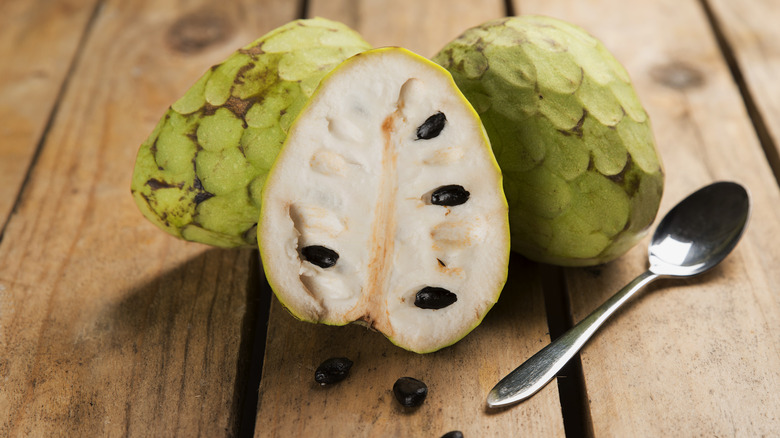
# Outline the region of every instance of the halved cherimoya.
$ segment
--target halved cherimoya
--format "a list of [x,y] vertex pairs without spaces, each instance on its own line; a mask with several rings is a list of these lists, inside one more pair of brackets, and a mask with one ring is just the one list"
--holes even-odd
[[354,55],[335,68],[323,81],[294,123],[264,186],[258,237],[266,277],[280,302],[300,320],[336,325],[360,321],[383,333],[398,346],[416,352],[431,352],[455,343],[478,325],[498,298],[506,280],[510,245],[507,209],[500,172],[479,117],[455,85],[448,72],[424,58],[402,48],[381,48]]

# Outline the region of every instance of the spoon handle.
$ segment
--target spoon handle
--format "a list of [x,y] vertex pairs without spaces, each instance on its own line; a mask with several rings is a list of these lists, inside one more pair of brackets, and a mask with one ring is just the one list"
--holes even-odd
[[500,407],[521,401],[529,397],[545,386],[568,361],[574,356],[605,321],[624,303],[643,287],[660,276],[648,270],[637,277],[605,302],[588,316],[551,343],[538,352],[500,381],[488,394],[487,402],[489,407]]

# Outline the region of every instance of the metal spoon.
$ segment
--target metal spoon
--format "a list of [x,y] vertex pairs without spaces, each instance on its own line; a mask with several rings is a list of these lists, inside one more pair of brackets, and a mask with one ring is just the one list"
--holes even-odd
[[545,386],[568,361],[573,357],[604,322],[624,303],[653,280],[664,277],[686,277],[700,274],[714,267],[728,255],[738,242],[747,224],[750,210],[750,198],[744,187],[734,182],[717,182],[696,191],[673,208],[660,222],[649,247],[649,269],[632,281],[584,319],[553,342],[538,352],[500,381],[488,394],[487,403],[489,407],[503,407],[526,399]]

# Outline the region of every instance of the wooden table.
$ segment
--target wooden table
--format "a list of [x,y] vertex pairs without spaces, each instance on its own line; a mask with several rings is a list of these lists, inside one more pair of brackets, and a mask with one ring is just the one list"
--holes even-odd
[[[514,0],[340,0],[336,1],[230,0],[211,1],[9,0],[0,6],[0,436],[436,436],[458,428],[468,437],[547,436],[777,436],[780,432],[780,173],[780,3],[768,0]],[[577,360],[539,394],[516,407],[495,411],[485,408],[485,394],[496,381],[644,269],[647,239],[617,261],[592,269],[561,269],[513,257],[510,280],[498,304],[478,329],[453,347],[423,357],[395,348],[380,335],[358,327],[321,327],[295,321],[275,302],[263,280],[256,251],[213,249],[177,240],[157,230],[139,214],[128,191],[136,151],[165,109],[207,69],[237,48],[277,26],[301,16],[322,16],[343,22],[361,32],[372,45],[402,45],[428,57],[466,28],[502,15],[548,14],[581,25],[603,41],[627,68],[651,117],[668,179],[659,217],[688,193],[715,180],[736,180],[749,188],[755,205],[748,231],[734,253],[714,271],[693,280],[660,282],[615,318],[587,345]],[[392,398],[391,383],[406,374],[428,382],[430,395],[421,409],[405,413]],[[351,377],[337,386],[322,389],[311,380],[318,362],[338,353],[356,361]]]

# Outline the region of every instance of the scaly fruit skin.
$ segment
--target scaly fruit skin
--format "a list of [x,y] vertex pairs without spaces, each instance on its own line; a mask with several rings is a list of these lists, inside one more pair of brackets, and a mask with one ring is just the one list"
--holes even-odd
[[663,190],[664,174],[655,146],[649,119],[632,86],[627,72],[602,44],[580,28],[553,18],[537,16],[522,16],[491,21],[467,31],[446,46],[432,59],[450,71],[459,87],[481,116],[504,177],[504,188],[508,200],[513,249],[533,260],[567,266],[583,266],[605,263],[626,252],[646,233],[657,212]]
[[323,77],[334,67],[349,57],[371,47],[357,33],[342,24],[320,18],[294,21],[278,28],[239,50],[222,63],[211,68],[177,101],[172,105],[139,150],[131,186],[133,196],[142,213],[160,228],[177,237],[220,247],[255,246],[261,191],[268,172],[285,139],[288,129]]

